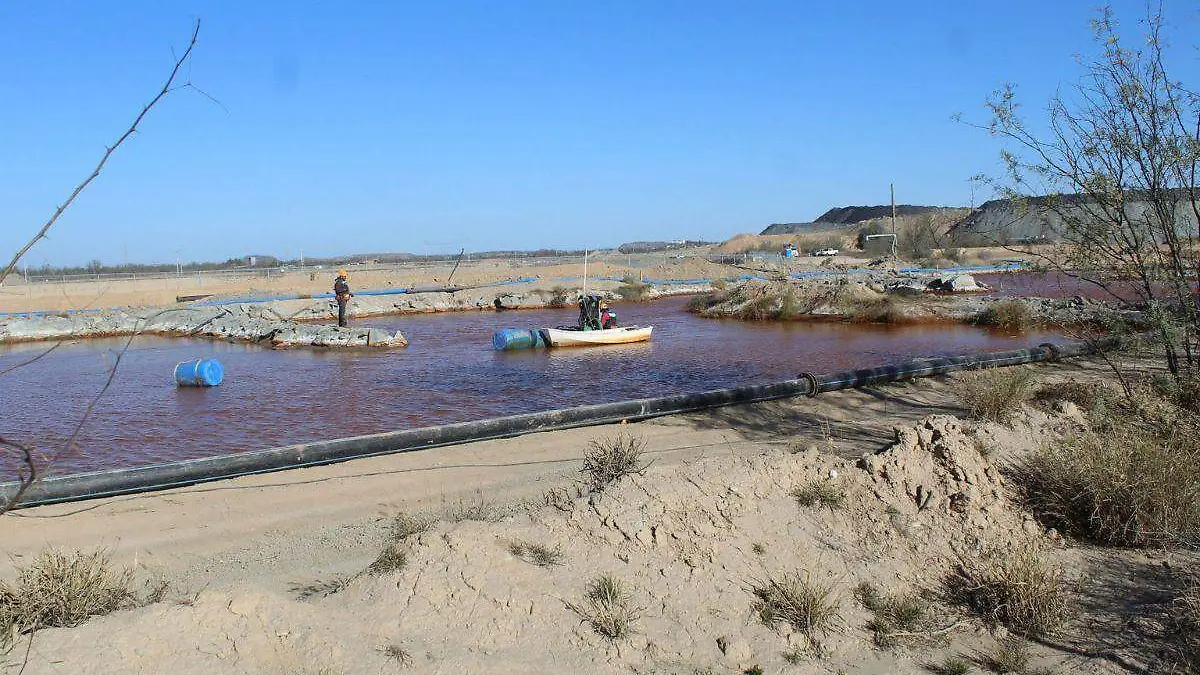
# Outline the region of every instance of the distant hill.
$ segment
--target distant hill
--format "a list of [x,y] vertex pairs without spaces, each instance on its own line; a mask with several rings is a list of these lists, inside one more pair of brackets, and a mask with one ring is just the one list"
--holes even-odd
[[[852,206],[832,208],[817,218],[815,222],[824,223],[834,223],[848,225],[876,218],[892,216],[892,208],[889,204],[879,206]],[[911,205],[896,205],[896,216],[903,216],[920,215],[928,213],[935,213],[957,207],[926,206]]]
[[[1060,240],[1065,227],[1064,218],[1072,222],[1102,221],[1105,217],[1103,209],[1087,196],[1076,194],[1060,194],[1051,196],[1033,196],[1020,201],[1001,199],[987,201],[953,226],[949,232],[957,241],[969,241],[974,239],[1012,243]],[[1176,200],[1175,215],[1181,234],[1192,231],[1197,220],[1185,191],[1179,191],[1172,198]],[[1143,221],[1155,206],[1152,202],[1143,200],[1138,192],[1127,192],[1125,200],[1125,216],[1132,221]]]
[[[759,234],[765,235],[806,234],[832,232],[870,220],[892,216],[892,208],[889,204],[879,206],[852,206],[831,208],[812,222],[776,223],[770,225]],[[896,205],[896,217],[914,216],[933,213],[935,215],[964,210],[959,207],[925,206],[915,205]]]
[[759,234],[765,235],[806,234],[830,231],[844,226],[840,224],[824,222],[800,222],[796,223],[775,223],[770,225]]

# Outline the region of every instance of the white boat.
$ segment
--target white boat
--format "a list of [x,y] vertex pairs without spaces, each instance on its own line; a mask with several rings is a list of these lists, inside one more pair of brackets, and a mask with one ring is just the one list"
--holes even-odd
[[589,346],[632,343],[650,340],[653,327],[628,326],[608,329],[594,330],[572,330],[557,328],[544,329],[551,347]]

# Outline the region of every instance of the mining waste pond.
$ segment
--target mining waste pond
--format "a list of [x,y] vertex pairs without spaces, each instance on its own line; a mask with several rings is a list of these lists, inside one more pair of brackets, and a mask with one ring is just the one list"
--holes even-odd
[[[102,390],[125,338],[86,340],[64,344],[48,355],[0,377],[0,436],[22,441],[46,457],[56,457],[47,475],[137,466],[327,439],[598,403],[785,380],[805,371],[818,373],[897,362],[911,358],[1019,348],[1058,338],[1059,334],[1035,332],[1013,335],[960,325],[887,326],[828,322],[749,322],[700,318],[685,312],[686,297],[644,303],[615,303],[622,325],[655,325],[651,342],[605,347],[497,352],[491,348],[491,332],[502,327],[545,327],[574,322],[576,309],[469,312],[355,319],[353,323],[403,331],[412,346],[393,350],[274,350],[256,345],[181,338],[138,337],[124,355],[112,383],[80,429],[73,450],[62,451],[90,402]],[[176,388],[172,373],[179,361],[216,357],[225,366],[225,382],[214,388]],[[0,347],[0,371],[34,357],[51,345],[31,343]],[[0,457],[12,469],[12,452]]]

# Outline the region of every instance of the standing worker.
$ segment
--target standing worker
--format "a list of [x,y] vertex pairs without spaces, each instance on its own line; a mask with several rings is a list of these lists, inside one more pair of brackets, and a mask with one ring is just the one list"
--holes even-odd
[[347,273],[343,270],[339,270],[337,277],[334,283],[333,290],[338,307],[338,323],[339,327],[347,327],[346,310],[349,300],[354,295],[351,291],[347,279]]

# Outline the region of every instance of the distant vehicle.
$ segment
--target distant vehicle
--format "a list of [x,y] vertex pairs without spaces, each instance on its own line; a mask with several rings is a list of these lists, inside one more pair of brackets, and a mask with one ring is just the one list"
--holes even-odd
[[839,253],[839,249],[833,248],[828,248],[824,249],[819,249],[812,252],[812,256],[816,257],[825,256],[835,256]]

